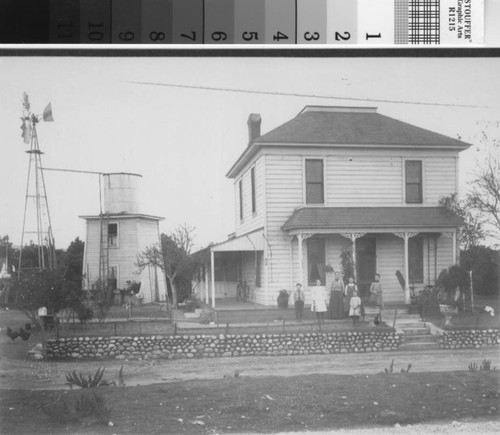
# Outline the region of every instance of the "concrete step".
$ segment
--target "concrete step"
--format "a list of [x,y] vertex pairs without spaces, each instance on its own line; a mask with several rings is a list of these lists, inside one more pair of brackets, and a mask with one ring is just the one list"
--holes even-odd
[[431,343],[435,343],[435,341],[434,337],[430,334],[413,334],[409,335],[405,335],[404,342],[405,344],[412,343],[424,343],[422,342]]
[[402,344],[399,348],[399,350],[408,350],[415,351],[430,350],[439,349],[439,344],[435,342],[428,342],[430,343],[424,342],[409,342],[411,343],[406,343]]
[[428,329],[423,327],[416,327],[408,328],[404,327],[406,328],[398,328],[402,330],[405,336],[410,335],[431,335]]

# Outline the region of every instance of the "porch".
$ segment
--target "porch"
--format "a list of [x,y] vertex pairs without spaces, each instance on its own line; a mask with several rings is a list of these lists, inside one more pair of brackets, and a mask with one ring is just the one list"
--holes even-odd
[[[309,288],[319,281],[321,286],[330,288],[331,274],[327,273],[332,269],[343,272],[345,283],[351,275],[360,291],[362,298],[368,298],[370,285],[376,273],[380,273],[385,303],[410,304],[410,287],[420,289],[427,285],[434,285],[441,270],[457,262],[457,230],[462,223],[459,218],[442,207],[375,207],[317,208],[307,207],[296,210],[281,229],[288,235],[291,270],[290,283],[300,282],[306,285],[306,302]],[[396,274],[399,271],[404,279],[399,280]]]

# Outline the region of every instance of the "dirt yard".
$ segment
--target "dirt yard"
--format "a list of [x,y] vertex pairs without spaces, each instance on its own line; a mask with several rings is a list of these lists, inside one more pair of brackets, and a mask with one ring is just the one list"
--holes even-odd
[[[456,428],[465,427],[464,420],[470,420],[487,434],[493,424],[499,430],[499,403],[500,399],[498,350],[429,351],[417,353],[400,351],[363,354],[346,354],[282,357],[247,357],[198,360],[33,362],[26,358],[27,351],[39,340],[36,331],[26,343],[18,339],[13,345],[5,334],[5,325],[22,326],[25,320],[13,311],[1,311],[0,316],[0,415],[2,422],[0,433],[10,434],[53,433],[103,434],[196,433],[266,433],[283,431],[342,430],[370,425],[372,429],[386,430],[400,425],[408,430],[420,423],[439,421],[458,422]],[[84,391],[69,391],[65,375],[74,370],[90,376],[100,367],[105,368],[104,379],[116,381],[122,364],[126,388],[104,387],[98,389],[112,408],[111,417],[114,427],[96,425],[92,422],[71,422],[53,423],[40,407],[52,403],[61,404]],[[489,359],[497,370],[488,372],[467,372],[470,363],[480,364]],[[382,374],[393,359],[395,373],[388,375]],[[412,364],[409,375],[398,373]]]

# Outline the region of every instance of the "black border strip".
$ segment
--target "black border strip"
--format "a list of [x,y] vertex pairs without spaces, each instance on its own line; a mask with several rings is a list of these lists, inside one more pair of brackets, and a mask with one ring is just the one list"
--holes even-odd
[[284,48],[276,49],[228,48],[224,49],[216,48],[184,49],[164,48],[154,49],[146,48],[142,49],[134,48],[45,48],[41,47],[31,48],[14,46],[10,48],[0,47],[0,56],[6,57],[13,56],[38,56],[61,57],[291,57],[331,58],[342,57],[367,57],[371,58],[392,57],[408,57],[423,58],[446,57],[458,58],[467,57],[500,57],[500,47],[491,48],[487,47],[463,48],[443,48],[439,47],[425,48],[336,48],[332,49],[324,48]]

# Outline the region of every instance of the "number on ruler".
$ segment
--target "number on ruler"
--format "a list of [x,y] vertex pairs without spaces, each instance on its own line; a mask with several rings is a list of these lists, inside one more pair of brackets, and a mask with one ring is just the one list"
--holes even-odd
[[375,34],[370,34],[366,33],[366,40],[373,38],[381,38],[381,33]]
[[339,33],[340,32],[335,32],[335,40],[337,41],[344,40],[349,40],[351,36],[349,32],[345,31],[344,34],[344,36]]
[[312,33],[310,32],[305,32],[304,34],[304,38],[306,41],[310,41],[314,40],[315,41],[319,40],[320,36],[321,35],[317,32]]
[[123,41],[130,41],[134,39],[135,37],[134,33],[131,31],[125,31],[127,32],[123,32],[119,33],[119,39]]
[[88,38],[92,41],[99,41],[103,39],[104,37],[104,33],[100,30],[92,30],[96,28],[101,28],[102,30],[103,25],[102,21],[101,23],[88,23],[88,31],[89,29]]
[[289,37],[285,34],[279,31],[278,31],[276,35],[273,35],[273,40],[278,41],[280,41],[282,39],[289,39]]
[[242,37],[245,41],[259,40],[258,39],[258,32],[243,32]]
[[150,40],[153,41],[163,41],[165,38],[165,34],[164,32],[160,32],[152,31],[150,34]]
[[227,35],[225,32],[219,31],[215,31],[217,32],[213,32],[211,36],[213,41],[223,41],[227,39]]
[[190,35],[182,33],[181,36],[182,37],[186,38],[192,41],[195,41],[196,39],[196,32],[191,30]]

